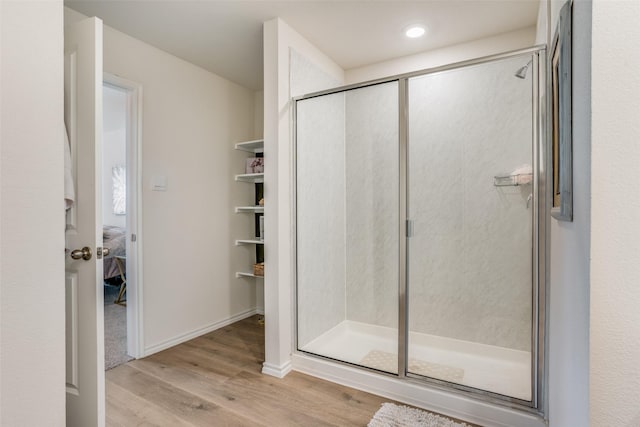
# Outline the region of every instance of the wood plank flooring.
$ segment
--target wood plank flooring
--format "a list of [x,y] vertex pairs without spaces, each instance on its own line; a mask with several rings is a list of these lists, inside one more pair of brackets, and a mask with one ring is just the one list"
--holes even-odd
[[106,372],[107,426],[348,426],[365,426],[383,402],[391,400],[292,371],[283,380],[261,374],[261,368],[264,357],[264,330],[254,316],[146,358],[129,362]]

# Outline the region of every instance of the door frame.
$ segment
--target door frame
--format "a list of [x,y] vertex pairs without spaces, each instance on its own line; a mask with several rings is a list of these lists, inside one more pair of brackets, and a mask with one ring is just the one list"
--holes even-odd
[[143,288],[143,282],[142,195],[142,127],[143,109],[143,89],[141,84],[123,78],[114,74],[103,72],[103,85],[125,92],[127,96],[126,127],[126,147],[127,159],[126,164],[127,200],[126,237],[127,307],[127,353],[134,358],[144,357]]

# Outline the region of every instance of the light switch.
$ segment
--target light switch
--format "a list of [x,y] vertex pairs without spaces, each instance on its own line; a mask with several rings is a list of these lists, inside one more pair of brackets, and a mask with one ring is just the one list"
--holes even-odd
[[167,191],[167,177],[163,175],[153,175],[151,181],[151,190],[154,191]]

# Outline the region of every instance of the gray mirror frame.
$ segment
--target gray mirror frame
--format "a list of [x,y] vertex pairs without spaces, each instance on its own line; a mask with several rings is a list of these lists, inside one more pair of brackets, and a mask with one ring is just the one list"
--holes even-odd
[[[559,48],[558,71],[558,130],[559,134],[558,147],[558,158],[559,180],[558,187],[560,195],[560,205],[553,207],[553,194],[551,206],[551,216],[560,221],[573,221],[573,197],[572,186],[573,182],[572,153],[572,5],[571,1],[567,1],[560,11],[559,20],[552,48],[549,53],[549,63],[552,68],[554,54]],[[554,96],[553,86],[549,78],[549,93]],[[553,129],[553,110],[551,110],[550,116]],[[553,143],[553,131],[551,129],[551,146]],[[548,162],[553,167],[554,161]],[[550,151],[553,156],[553,146]],[[552,192],[556,190],[552,187]]]

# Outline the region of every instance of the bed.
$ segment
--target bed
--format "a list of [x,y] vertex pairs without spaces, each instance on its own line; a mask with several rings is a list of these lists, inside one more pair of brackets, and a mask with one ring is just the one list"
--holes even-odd
[[[126,229],[122,227],[109,225],[103,225],[103,247],[109,248],[109,254],[104,257],[104,280],[108,282],[112,278],[124,279],[121,275],[121,273],[116,262],[116,257],[126,257]],[[124,275],[126,266],[125,261],[121,263],[123,270],[122,275]]]

